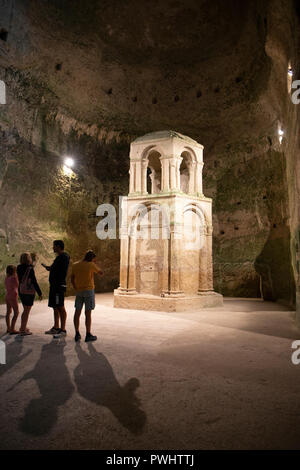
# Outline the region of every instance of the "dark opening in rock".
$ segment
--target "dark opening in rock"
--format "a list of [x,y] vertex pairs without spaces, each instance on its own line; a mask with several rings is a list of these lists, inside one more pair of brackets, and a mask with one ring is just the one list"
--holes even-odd
[[0,38],[1,40],[6,42],[7,41],[8,33],[5,29],[1,29],[0,32]]
[[179,97],[177,94],[174,98],[174,101],[177,102],[179,101]]
[[62,69],[62,63],[57,63],[55,67],[56,70],[59,71]]
[[200,90],[198,91],[196,96],[198,97],[196,98],[200,98],[202,96],[202,92]]
[[218,87],[217,86],[214,90],[215,93],[219,93],[220,92],[220,88]]
[[235,83],[240,83],[242,81],[242,77],[238,76],[239,77],[236,77],[235,81],[237,82]]
[[112,88],[111,88],[107,90],[107,94],[109,95],[112,94]]
[[155,97],[153,97],[152,102],[152,104],[157,104],[157,98]]
[[137,102],[137,98],[135,95],[132,99],[133,102]]

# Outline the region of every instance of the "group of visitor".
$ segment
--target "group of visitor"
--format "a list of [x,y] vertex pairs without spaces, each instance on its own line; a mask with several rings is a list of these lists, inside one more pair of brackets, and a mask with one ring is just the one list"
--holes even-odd
[[[34,303],[36,293],[41,301],[42,299],[42,293],[36,278],[34,268],[36,264],[36,254],[24,253],[20,257],[20,263],[17,267],[12,265],[7,266],[5,282],[7,311],[6,316],[7,332],[11,335],[18,334],[22,336],[32,335],[32,333],[27,327],[29,314]],[[95,307],[95,293],[94,274],[103,275],[103,271],[96,263],[96,256],[94,252],[90,250],[86,252],[83,260],[72,264],[71,282],[76,292],[74,321],[75,333],[75,342],[79,341],[81,337],[79,330],[80,316],[84,304],[85,306],[86,326],[86,342],[98,340],[96,336],[92,335],[91,330],[91,314]],[[54,316],[54,324],[45,334],[53,335],[54,338],[60,338],[66,336],[66,325],[67,313],[64,306],[65,294],[67,285],[66,280],[70,259],[69,255],[64,250],[64,242],[56,239],[53,243],[53,250],[56,255],[55,260],[50,267],[42,263],[42,265],[49,273],[49,282],[50,286],[48,306],[53,308]],[[23,312],[21,318],[21,325],[19,330],[16,329],[16,324],[19,314],[18,295],[23,307]],[[13,310],[13,318],[10,318]]]

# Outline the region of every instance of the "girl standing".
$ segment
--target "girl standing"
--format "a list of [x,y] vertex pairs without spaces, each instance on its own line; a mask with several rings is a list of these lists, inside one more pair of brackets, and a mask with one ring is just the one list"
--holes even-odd
[[[6,299],[7,311],[6,315],[7,333],[13,334],[17,334],[19,332],[15,329],[15,325],[19,314],[18,299],[18,290],[19,284],[15,266],[9,265],[6,269],[5,287],[6,291]],[[10,316],[13,310],[14,314],[11,323],[10,320]]]

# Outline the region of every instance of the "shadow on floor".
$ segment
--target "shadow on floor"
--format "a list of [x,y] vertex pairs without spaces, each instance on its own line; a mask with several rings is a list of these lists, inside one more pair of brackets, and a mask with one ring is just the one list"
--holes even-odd
[[233,311],[241,311],[245,312],[250,311],[264,311],[269,312],[267,311],[276,312],[286,312],[291,311],[291,308],[287,306],[275,302],[267,301],[262,300],[264,299],[240,298],[224,298],[224,308],[229,309]]
[[74,390],[66,364],[66,360],[64,355],[65,341],[59,341],[53,340],[52,342],[43,346],[41,351],[41,355],[34,368],[23,376],[18,383],[18,384],[25,380],[32,379],[36,381],[41,397],[32,399],[25,409],[24,415],[21,419],[19,425],[20,430],[25,433],[36,436],[44,435],[48,433],[56,423],[58,407],[63,405],[71,396]]
[[224,307],[219,307],[188,312],[165,312],[164,315],[195,321],[200,325],[203,324],[213,325],[239,331],[242,331],[285,339],[299,339],[300,330],[295,321],[295,312],[291,310],[287,307],[274,302],[264,301],[260,299],[256,299],[224,298]]
[[[0,370],[0,378],[4,374],[10,369],[14,367],[17,363],[21,361],[26,357],[31,354],[32,350],[31,348],[22,354],[23,346],[23,337],[14,337],[14,341],[7,344],[6,349],[6,365],[1,365]],[[7,338],[8,340],[11,336],[4,335],[2,338],[3,342]]]
[[89,354],[81,348],[80,344],[76,344],[76,351],[80,362],[74,371],[74,377],[78,392],[86,399],[101,406],[107,407],[125,428],[126,428],[132,433],[137,435],[142,433],[146,422],[146,414],[140,408],[140,400],[135,396],[135,392],[139,385],[139,380],[136,378],[132,378],[122,387],[118,382],[115,376],[112,368],[105,356],[97,351],[90,342],[88,345]]

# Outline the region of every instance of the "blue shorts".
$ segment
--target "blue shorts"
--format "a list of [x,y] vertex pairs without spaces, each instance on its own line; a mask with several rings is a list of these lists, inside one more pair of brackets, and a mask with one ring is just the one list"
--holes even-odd
[[81,311],[84,303],[85,306],[85,311],[90,310],[94,310],[95,306],[95,294],[94,290],[86,290],[78,292],[77,292],[75,300],[75,309],[76,309]]

